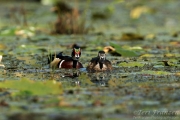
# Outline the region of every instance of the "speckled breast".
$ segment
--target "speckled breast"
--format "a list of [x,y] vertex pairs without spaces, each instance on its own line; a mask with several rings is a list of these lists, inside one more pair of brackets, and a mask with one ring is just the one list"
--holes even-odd
[[[60,60],[59,67],[60,68],[65,68],[69,69],[73,68],[73,61],[68,61],[62,60],[61,62]],[[77,62],[75,68],[83,68],[82,64],[79,62]]]

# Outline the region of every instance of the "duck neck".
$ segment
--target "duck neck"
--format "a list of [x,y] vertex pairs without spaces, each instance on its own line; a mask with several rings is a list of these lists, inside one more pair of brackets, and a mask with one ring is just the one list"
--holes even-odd
[[103,63],[101,62],[99,62],[100,69],[104,68],[103,67]]
[[76,68],[78,60],[77,62],[77,60],[73,60],[73,68]]

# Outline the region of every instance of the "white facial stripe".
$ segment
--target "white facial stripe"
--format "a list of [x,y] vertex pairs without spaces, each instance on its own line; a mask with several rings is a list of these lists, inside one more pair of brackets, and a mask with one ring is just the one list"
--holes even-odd
[[65,60],[62,60],[59,65],[59,68],[61,68],[61,66],[64,61]]
[[100,55],[100,59],[105,59],[105,54],[100,54],[99,57]]
[[79,57],[79,54],[75,54],[75,57]]

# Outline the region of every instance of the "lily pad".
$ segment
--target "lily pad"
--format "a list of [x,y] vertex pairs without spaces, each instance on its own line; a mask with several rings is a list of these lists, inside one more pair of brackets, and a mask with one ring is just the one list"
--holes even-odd
[[112,43],[109,44],[114,47],[116,52],[120,54],[125,57],[134,57],[139,56],[137,52],[125,49],[124,49],[120,46],[116,44]]
[[17,28],[15,27],[11,27],[9,28],[1,29],[0,31],[0,35],[3,36],[11,36],[15,35],[15,32]]
[[140,72],[144,74],[157,75],[169,75],[171,73],[164,71],[156,71],[148,70],[146,71],[145,71]]
[[123,62],[118,64],[119,66],[128,67],[135,67],[135,66],[139,67],[143,67],[145,64],[146,63],[134,62],[125,63],[127,62]]
[[19,92],[22,93],[26,93],[34,95],[38,95],[55,94],[61,94],[62,92],[61,84],[59,83],[57,83],[53,81],[43,81],[45,82],[39,81],[34,81],[23,78],[24,79],[18,80],[20,81],[14,80],[9,80],[1,82],[0,83],[0,88],[5,88],[18,90],[20,91],[14,94],[19,94]]

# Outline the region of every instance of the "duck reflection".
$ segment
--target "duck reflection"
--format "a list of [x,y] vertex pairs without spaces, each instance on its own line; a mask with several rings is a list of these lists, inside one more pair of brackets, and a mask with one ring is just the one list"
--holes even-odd
[[108,86],[108,82],[111,78],[111,74],[108,72],[97,72],[95,73],[88,73],[88,77],[90,78],[91,82],[99,86]]
[[[68,71],[66,70],[67,71],[63,73],[61,77],[64,78],[71,78],[72,86],[85,86],[89,85],[104,86],[108,86],[108,81],[111,79],[112,75],[111,77],[111,72],[107,71],[97,72],[89,72],[85,69],[87,68],[83,68],[79,69],[69,69]],[[88,81],[90,82],[87,82]]]

